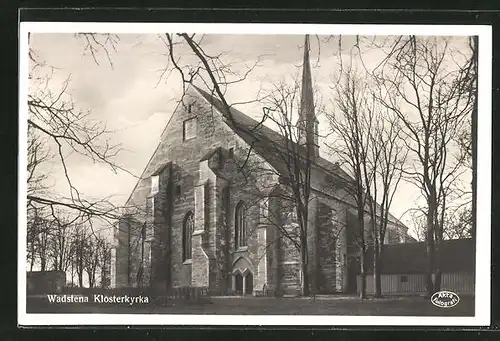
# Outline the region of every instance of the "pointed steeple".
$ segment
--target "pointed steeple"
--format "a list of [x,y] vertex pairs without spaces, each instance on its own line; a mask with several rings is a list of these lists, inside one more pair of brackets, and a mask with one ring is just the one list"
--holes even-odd
[[315,113],[311,71],[309,54],[310,48],[309,39],[309,35],[306,35],[305,38],[303,64],[303,68],[301,84],[301,94],[299,118],[297,122],[298,134],[298,140],[299,144],[309,149],[311,159],[314,159],[319,156],[318,131],[318,121]]

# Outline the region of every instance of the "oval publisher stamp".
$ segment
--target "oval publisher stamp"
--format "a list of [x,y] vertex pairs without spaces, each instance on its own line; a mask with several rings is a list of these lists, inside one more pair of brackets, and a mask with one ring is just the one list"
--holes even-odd
[[458,295],[456,293],[449,291],[441,291],[434,293],[431,297],[431,303],[436,306],[442,308],[451,308],[455,306],[459,303],[460,299]]

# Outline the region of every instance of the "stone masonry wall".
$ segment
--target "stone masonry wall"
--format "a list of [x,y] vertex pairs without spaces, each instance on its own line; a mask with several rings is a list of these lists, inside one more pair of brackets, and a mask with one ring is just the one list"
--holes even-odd
[[309,287],[312,292],[317,292],[319,289],[319,263],[318,250],[320,221],[318,219],[318,200],[316,196],[312,196],[309,202],[308,209],[309,209],[308,220],[308,233],[307,237],[308,251],[308,261]]
[[151,247],[151,286],[158,290],[168,290],[171,286],[171,278],[170,265],[172,218],[173,203],[174,199],[173,192],[173,183],[172,179],[173,173],[172,163],[168,163],[158,171],[159,183],[159,188],[155,198],[154,211],[154,219],[152,228],[148,237]]
[[331,217],[332,209],[323,203],[320,203],[318,209],[319,233],[319,244],[318,251],[319,255],[318,292],[327,293],[335,292],[336,262],[337,255],[336,250],[336,243],[337,237],[331,221]]
[[125,287],[129,285],[128,270],[129,248],[128,244],[129,234],[129,223],[128,217],[121,217],[118,223],[118,226],[115,232],[116,244],[116,248],[115,269],[116,287]]
[[[195,203],[194,196],[195,186],[199,180],[199,172],[200,160],[204,155],[218,147],[222,147],[226,150],[233,147],[236,155],[244,152],[245,143],[220,119],[218,115],[205,100],[196,94],[191,92],[184,97],[184,104],[179,104],[161,137],[160,142],[145,170],[142,178],[135,187],[127,204],[132,207],[139,206],[144,206],[151,189],[150,184],[150,177],[154,172],[170,162],[172,163],[172,205],[170,218],[171,222],[169,257],[169,267],[164,260],[162,266],[158,266],[161,258],[166,256],[164,251],[154,250],[153,268],[157,270],[153,277],[163,281],[169,276],[170,286],[181,286],[190,285],[193,280],[189,274],[192,268],[190,263],[183,264],[182,257],[182,228],[184,217],[188,211],[195,212]],[[251,201],[252,196],[244,190],[240,190],[241,184],[237,181],[229,185],[230,198],[228,206],[229,246],[231,250],[229,257],[233,260],[242,255],[247,256],[255,266],[257,258],[256,251],[250,251],[256,249],[256,228],[258,215],[249,208],[249,241],[247,249],[234,250],[234,210],[236,203],[240,200]],[[117,252],[117,269],[118,277],[123,276],[126,267],[119,265],[120,261],[126,265],[129,251],[132,273],[140,256],[132,248],[128,251]],[[197,117],[197,137],[183,141],[183,123],[187,118]],[[201,243],[214,243],[223,244],[222,237],[225,232],[219,234],[215,228],[202,238],[208,238]],[[216,274],[218,265],[211,263],[212,275]],[[214,222],[218,222],[216,209],[212,213]],[[165,244],[158,243],[157,248],[169,248]],[[131,244],[137,243],[137,237],[132,235]],[[170,271],[170,275],[161,275],[161,271]],[[223,281],[224,275],[218,274],[219,281]],[[214,195],[218,194],[218,189],[214,187]],[[248,188],[252,189],[256,185],[250,184]],[[137,285],[132,279],[130,285]],[[162,228],[167,229],[165,222]],[[225,263],[231,263],[230,259]]]
[[[212,171],[209,181],[210,195],[207,232],[200,235],[199,241],[193,235],[192,246],[194,251],[197,242],[205,249],[209,262],[208,282],[212,282],[224,292],[230,287],[232,264],[243,255],[251,264],[256,288],[266,282],[271,286],[273,281],[280,288],[279,282],[288,284],[281,287],[288,287],[300,280],[299,272],[294,272],[300,258],[294,247],[285,241],[276,244],[275,254],[268,253],[265,257],[266,267],[259,265],[262,257],[261,247],[264,239],[268,244],[277,238],[276,228],[269,226],[259,232],[259,208],[255,203],[262,188],[274,184],[276,179],[266,179],[263,186],[239,174],[227,155],[229,149],[233,147],[235,160],[246,158],[247,146],[220,118],[207,102],[197,94],[189,93],[175,111],[161,137],[160,142],[127,204],[133,207],[144,207],[151,190],[149,177],[167,164],[172,163],[169,179],[171,192],[164,199],[156,202],[154,206],[163,211],[170,207],[166,216],[160,217],[154,225],[154,235],[151,278],[158,286],[167,281],[167,286],[185,286],[195,283],[200,274],[206,274],[205,267],[195,270],[191,262],[182,262],[182,231],[184,218],[189,211],[196,212],[195,189],[200,180],[200,158],[219,147],[225,153],[219,170],[209,167]],[[337,291],[343,285],[340,280],[342,257],[331,257],[330,252],[341,252],[340,248],[319,246],[318,241],[322,239],[318,234],[325,235],[327,208],[315,209],[316,204],[312,204],[310,213],[309,260],[310,277],[314,287],[330,286],[333,277],[331,259],[335,259],[336,277],[335,284]],[[140,231],[143,221],[139,220],[130,227],[130,239],[127,232],[119,231],[119,244],[116,255],[117,285],[137,285],[136,277],[140,256]],[[234,226],[235,206],[241,200],[248,204],[247,220],[248,245],[237,250],[234,246]],[[313,187],[325,190],[326,194],[316,193],[317,198],[331,208],[331,194],[341,192],[325,178],[323,170],[314,170],[312,178]],[[197,133],[195,138],[183,141],[183,121],[197,116]],[[222,192],[228,199],[223,208]],[[258,163],[262,161],[258,156],[251,156]],[[322,264],[326,268],[320,271]],[[195,271],[201,272],[194,276]]]

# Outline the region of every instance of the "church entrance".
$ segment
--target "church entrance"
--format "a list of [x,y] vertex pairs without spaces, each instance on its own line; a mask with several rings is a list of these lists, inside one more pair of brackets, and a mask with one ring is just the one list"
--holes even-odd
[[238,272],[234,276],[235,285],[234,292],[237,294],[241,295],[243,292],[243,278],[242,274]]
[[245,277],[245,294],[252,294],[253,292],[253,276],[251,272],[248,272]]
[[254,283],[253,268],[250,262],[244,257],[239,257],[233,265],[232,278],[232,290],[233,294],[238,295],[252,295],[253,293]]

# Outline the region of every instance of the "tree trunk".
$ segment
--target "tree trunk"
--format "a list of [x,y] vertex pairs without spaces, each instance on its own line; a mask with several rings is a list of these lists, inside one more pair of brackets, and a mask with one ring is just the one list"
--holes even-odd
[[366,277],[364,264],[365,260],[365,252],[364,247],[361,247],[360,258],[360,277],[361,281],[360,286],[360,290],[359,295],[360,299],[365,299],[366,297]]
[[302,277],[301,290],[301,295],[305,297],[306,297],[310,295],[309,285],[309,281],[307,268],[307,264],[301,266]]
[[[358,245],[360,250],[360,275],[361,281],[360,286],[360,290],[359,294],[361,299],[364,299],[366,296],[366,282],[365,263],[366,243],[365,236],[364,213],[363,208],[364,204],[363,200],[358,200],[358,206],[357,219],[359,227]],[[362,189],[359,189],[359,193],[362,193]]]
[[82,261],[81,257],[78,261],[77,267],[77,271],[79,286],[80,287],[82,288],[83,286],[83,268]]
[[35,246],[32,240],[30,243],[30,272],[34,271],[33,270],[35,258]]
[[435,273],[434,282],[434,292],[437,292],[441,290],[441,285],[442,273],[440,267],[440,262],[439,247],[437,242],[436,244],[434,258],[434,275]]
[[380,263],[381,252],[378,241],[375,241],[374,250],[373,264],[374,274],[374,296],[378,298],[382,297],[381,282]]
[[[302,241],[301,242],[301,272],[302,276],[301,287],[301,295],[305,297],[310,295],[309,285],[308,268],[308,263],[307,246],[306,242]],[[307,238],[302,238],[305,239]]]
[[435,254],[434,245],[433,222],[433,218],[432,209],[434,208],[429,207],[429,211],[427,214],[427,228],[425,241],[426,245],[427,261],[426,286],[427,292],[428,297],[431,297],[434,292],[434,283],[433,279],[434,267],[434,258]]

